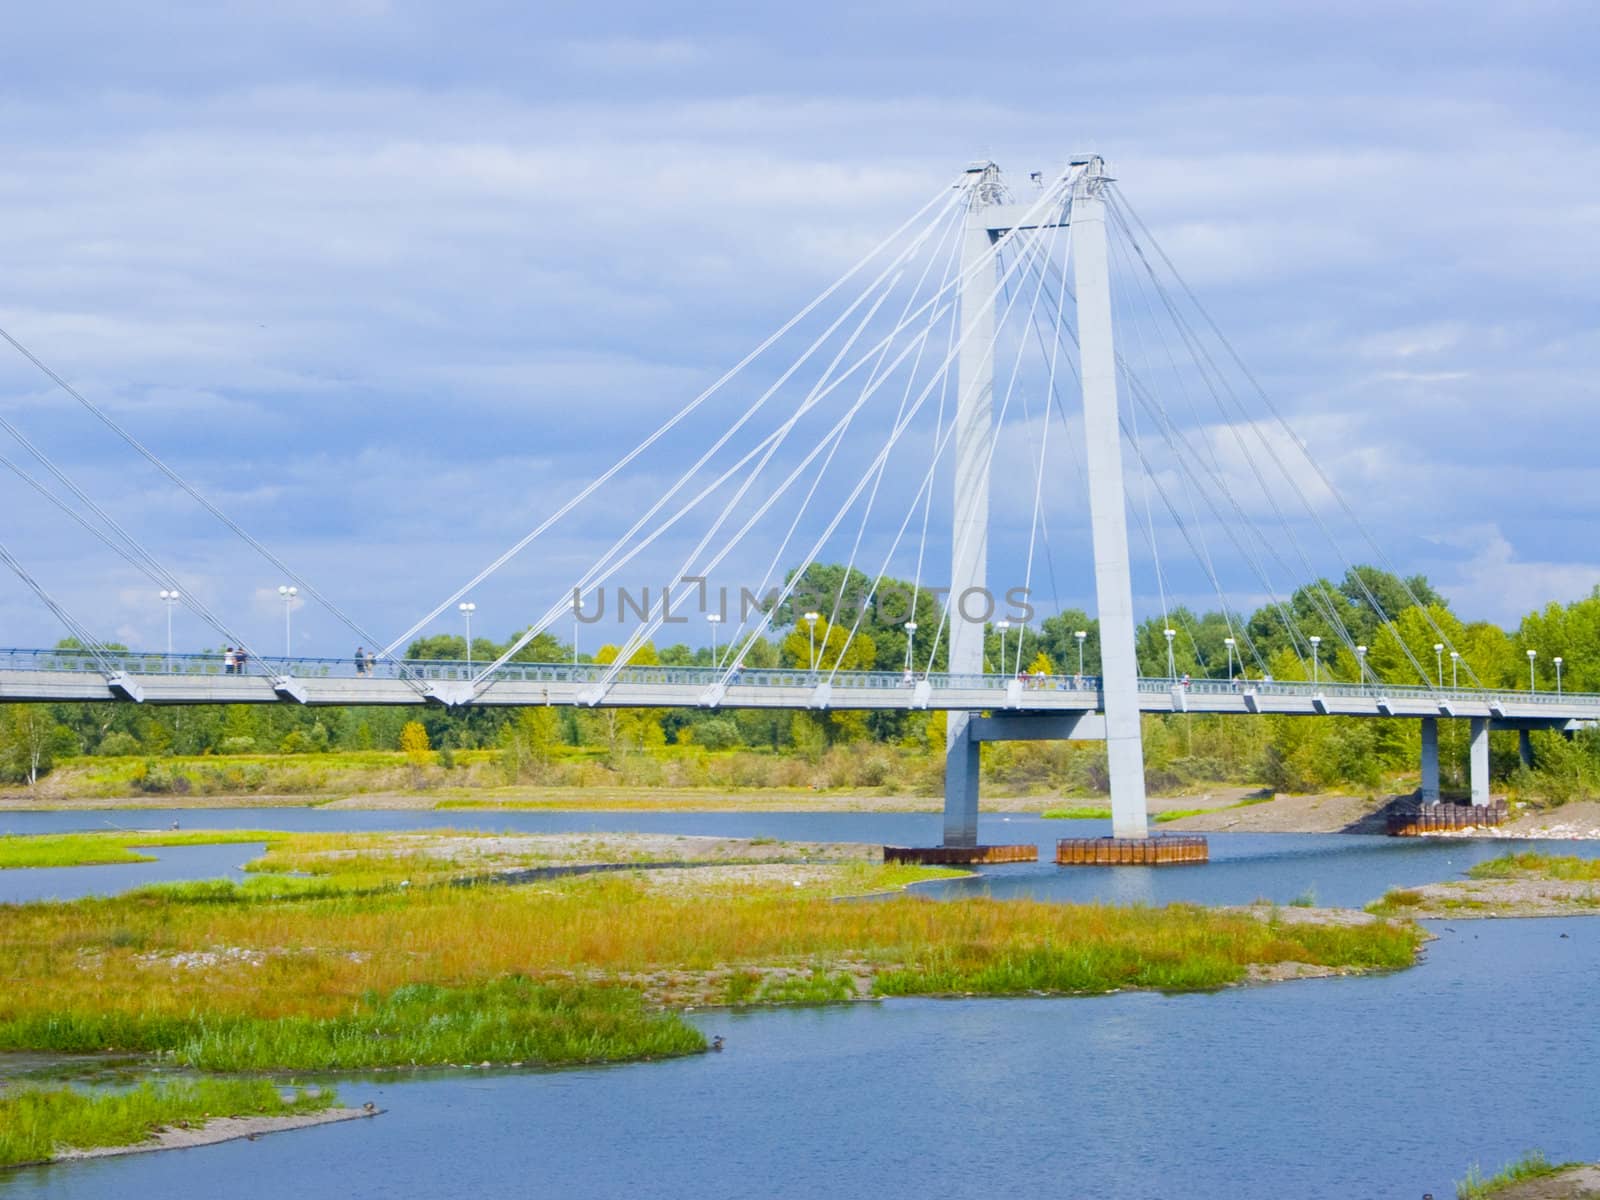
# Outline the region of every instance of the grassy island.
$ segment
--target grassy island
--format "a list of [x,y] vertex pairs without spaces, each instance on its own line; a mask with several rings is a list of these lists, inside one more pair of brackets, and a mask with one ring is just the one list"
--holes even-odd
[[688,1005],[840,1000],[879,995],[1098,993],[1128,988],[1203,989],[1243,982],[1256,967],[1293,962],[1333,971],[1397,968],[1411,964],[1420,934],[1409,923],[1322,925],[1179,905],[1151,908],[965,899],[943,902],[902,895],[871,903],[838,903],[840,897],[887,892],[950,872],[830,858],[821,848],[676,838],[693,867],[543,877],[521,886],[456,886],[463,875],[626,853],[621,839],[444,834],[278,835],[251,881],[157,885],[112,898],[10,906],[0,921],[0,1050],[148,1052],[199,1070],[317,1070],[491,1062],[553,1064],[644,1058],[699,1051],[703,1037],[675,1011]]
[[164,1127],[200,1125],[219,1117],[289,1117],[328,1110],[338,1102],[332,1089],[295,1089],[286,1096],[278,1086],[266,1080],[202,1079],[145,1083],[128,1090],[87,1092],[68,1087],[27,1087],[0,1095],[0,1167],[50,1161],[67,1153],[137,1145]]

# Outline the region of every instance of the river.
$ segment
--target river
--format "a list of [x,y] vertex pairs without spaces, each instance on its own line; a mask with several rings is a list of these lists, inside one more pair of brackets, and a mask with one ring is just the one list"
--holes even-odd
[[[692,1018],[728,1039],[725,1052],[675,1061],[556,1072],[472,1072],[343,1080],[347,1101],[377,1101],[383,1117],[197,1150],[23,1170],[0,1181],[9,1197],[282,1196],[693,1197],[925,1196],[975,1192],[1004,1196],[1334,1198],[1446,1196],[1472,1161],[1491,1169],[1534,1146],[1559,1159],[1600,1154],[1600,1041],[1593,1030],[1593,980],[1600,976],[1600,919],[1440,921],[1420,967],[1386,976],[1312,981],[1184,996],[1132,994],[1086,999],[899,1000],[826,1009],[699,1013]],[[1505,845],[1465,840],[1415,842],[1330,835],[1213,835],[1210,866],[1064,870],[1048,865],[996,868],[939,890],[1125,901],[1290,899],[1312,889],[1322,903],[1361,903],[1390,887],[1447,878]],[[365,813],[269,810],[181,813],[184,827],[642,829],[832,840],[917,841],[936,836],[936,817],[859,814]],[[986,838],[1048,841],[1069,831],[1067,823],[986,817]],[[72,828],[94,828],[96,813],[6,814],[0,827]],[[1600,846],[1562,842],[1558,849],[1592,855]],[[170,815],[148,813],[138,823],[170,824]],[[255,851],[232,845],[233,864]]]

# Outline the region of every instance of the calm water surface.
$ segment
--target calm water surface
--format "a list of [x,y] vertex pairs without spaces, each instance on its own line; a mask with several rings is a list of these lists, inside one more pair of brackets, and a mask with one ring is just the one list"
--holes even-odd
[[1593,980],[1600,975],[1600,920],[1572,919],[1442,924],[1422,967],[1386,977],[1314,981],[1177,998],[1142,994],[1073,1000],[898,1001],[831,1009],[705,1015],[704,1028],[728,1036],[728,1050],[687,1060],[590,1070],[343,1082],[348,1101],[374,1100],[389,1111],[378,1119],[177,1153],[29,1170],[0,1185],[9,1197],[221,1196],[281,1200],[286,1196],[395,1197],[873,1197],[985,1196],[1285,1200],[1444,1197],[1473,1160],[1495,1166],[1536,1145],[1556,1158],[1595,1157],[1600,1120],[1600,1045],[1594,1033]]
[[[1211,864],[1198,867],[1060,869],[1053,864],[1055,839],[1066,836],[1093,836],[1109,832],[1109,821],[1053,821],[1031,815],[984,815],[980,828],[985,841],[1038,844],[1041,862],[987,869],[976,877],[939,885],[932,894],[952,895],[977,893],[1078,901],[1243,903],[1262,898],[1284,903],[1310,894],[1320,904],[1360,906],[1380,896],[1386,889],[1454,878],[1472,864],[1515,847],[1589,856],[1600,854],[1600,841],[1494,842],[1482,839],[1396,839],[1337,834],[1210,834]],[[936,814],[669,812],[442,812],[276,809],[157,810],[118,814],[119,822],[161,829],[178,820],[183,829],[406,830],[449,828],[531,832],[652,832],[888,844],[938,844],[942,819]],[[122,868],[67,868],[43,893],[22,877],[45,872],[0,871],[0,901],[114,891],[159,877]],[[186,859],[175,849],[156,849],[165,878],[213,878],[260,852],[237,847],[206,848]],[[33,833],[104,829],[109,826],[98,814],[79,812],[0,813],[0,833]]]

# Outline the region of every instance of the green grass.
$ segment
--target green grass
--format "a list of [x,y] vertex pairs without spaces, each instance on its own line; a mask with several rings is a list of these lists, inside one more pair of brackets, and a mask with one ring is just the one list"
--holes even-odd
[[1152,820],[1157,824],[1171,822],[1191,817],[1207,815],[1271,802],[1276,797],[1269,793],[1264,795],[1248,796],[1230,804],[1203,808],[1174,809],[1155,814]]
[[1046,818],[1053,819],[1110,819],[1112,815],[1111,808],[1104,806],[1085,805],[1087,806],[1071,806],[1054,808],[1044,811],[1041,815]]
[[[1409,925],[1351,927],[1279,924],[1276,920],[1225,929],[1216,924],[1213,915],[1196,906],[1174,904],[1162,909],[1132,908],[1114,914],[1123,935],[1113,939],[1085,937],[987,952],[957,943],[928,947],[904,968],[878,974],[874,988],[880,995],[1069,993],[1096,994],[1132,988],[1178,992],[1215,989],[1242,981],[1250,962],[1295,959],[1359,970],[1399,969],[1413,964],[1421,932]],[[1099,906],[1084,906],[1076,910],[1086,918],[1100,915]]]
[[1532,876],[1555,880],[1600,882],[1600,859],[1589,859],[1572,856],[1555,856],[1532,852],[1512,853],[1474,865],[1467,873],[1471,878],[1490,879]]
[[286,1116],[318,1111],[335,1105],[338,1096],[329,1088],[310,1092],[299,1088],[286,1100],[278,1086],[266,1080],[205,1080],[145,1083],[128,1090],[85,1092],[66,1087],[27,1087],[0,1095],[0,1167],[48,1160],[65,1150],[137,1145],[159,1128],[183,1121],[202,1125],[208,1118],[226,1116]]
[[1476,1163],[1470,1168],[1465,1178],[1456,1184],[1457,1200],[1484,1200],[1516,1183],[1552,1176],[1582,1164],[1574,1163],[1551,1164],[1542,1152],[1534,1150],[1485,1179]]
[[290,875],[256,874],[238,882],[226,879],[179,881],[144,885],[125,893],[129,898],[178,904],[203,904],[236,905],[360,896],[382,891],[400,890],[401,885],[390,876],[376,872],[369,874],[343,874],[336,876],[299,877]]
[[1420,906],[1424,900],[1423,894],[1418,890],[1410,889],[1390,888],[1382,898],[1367,905],[1366,911],[1381,916],[1392,916]]
[[283,837],[283,833],[227,830],[176,831],[117,831],[104,832],[0,836],[0,869],[63,867],[132,863],[153,861],[153,857],[138,853],[134,847],[161,847],[266,842],[271,843]]
[[627,988],[535,983],[516,976],[458,988],[413,983],[385,995],[369,994],[338,1016],[262,1018],[244,1015],[161,1015],[111,1012],[45,1013],[0,1021],[0,1047],[75,1053],[105,1050],[156,1053],[172,1063],[207,1071],[330,1070],[520,1062],[550,1066],[687,1054],[705,1049],[704,1036],[675,1015],[646,1011],[637,993]]
[[771,977],[760,987],[753,998],[753,1002],[764,1004],[809,1005],[836,1004],[853,1000],[857,994],[851,976],[844,972],[833,972],[817,967],[806,976]]

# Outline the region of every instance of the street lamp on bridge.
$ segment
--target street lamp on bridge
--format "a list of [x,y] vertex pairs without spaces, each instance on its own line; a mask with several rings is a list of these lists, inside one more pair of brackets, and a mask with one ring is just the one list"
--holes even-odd
[[1563,658],[1557,655],[1553,660],[1555,668],[1556,682],[1556,691],[1558,698],[1562,693],[1562,672]]
[[1227,653],[1228,661],[1228,679],[1231,685],[1234,678],[1234,650],[1236,643],[1235,637],[1226,637],[1224,641]]
[[812,672],[816,672],[815,625],[821,614],[814,611],[809,611],[803,614],[803,619],[808,623],[809,668]]
[[723,617],[718,613],[708,613],[706,618],[710,627],[711,639],[711,659],[713,668],[719,664],[717,637],[718,626]]
[[285,656],[286,664],[292,653],[291,622],[292,609],[298,593],[297,586],[280,585],[277,590],[285,606]]
[[1078,675],[1081,681],[1084,674],[1084,646],[1087,635],[1087,631],[1079,630],[1073,633],[1077,643],[1078,657]]
[[1319,682],[1319,650],[1321,639],[1320,635],[1310,635],[1309,640],[1312,649],[1313,663],[1313,683],[1315,687]]
[[1355,649],[1358,660],[1358,675],[1359,681],[1363,686],[1366,681],[1366,658],[1369,648],[1365,645],[1357,645]]
[[1526,653],[1528,659],[1530,672],[1530,692],[1536,692],[1536,681],[1534,667],[1537,651],[1533,649],[1528,649]]
[[1176,680],[1174,649],[1175,629],[1167,628],[1163,631],[1167,646],[1168,680]]
[[1459,690],[1459,678],[1458,674],[1459,664],[1461,656],[1459,651],[1451,650],[1450,657],[1452,664],[1452,690]]
[[476,611],[476,603],[468,601],[464,601],[458,604],[458,609],[464,618],[466,634],[466,665],[470,671],[472,661],[471,616]]
[[1436,654],[1436,669],[1438,685],[1441,689],[1443,684],[1442,677],[1442,653],[1444,648],[1442,643],[1435,642],[1433,646]]
[[163,589],[159,591],[160,599],[165,602],[166,610],[167,638],[167,669],[170,674],[172,670],[173,639],[172,628],[173,609],[181,594],[176,590]]
[[918,625],[916,621],[912,620],[903,624],[907,634],[907,645],[905,671],[908,677],[912,676],[914,672],[914,638]]
[[996,623],[1000,634],[1000,652],[999,673],[1008,674],[1006,650],[1006,634],[1010,626],[1009,620],[1003,619]]

